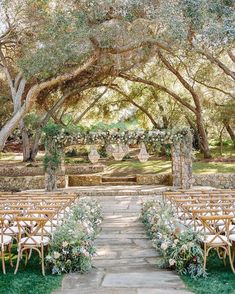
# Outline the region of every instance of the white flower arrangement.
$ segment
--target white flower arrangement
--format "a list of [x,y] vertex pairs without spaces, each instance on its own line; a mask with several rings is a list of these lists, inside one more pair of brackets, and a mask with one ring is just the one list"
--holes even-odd
[[46,258],[46,264],[48,269],[51,270],[52,274],[57,274],[73,272],[85,272],[91,269],[91,260],[95,253],[94,240],[98,232],[98,226],[102,220],[102,215],[100,206],[96,201],[86,198],[79,201],[72,209],[70,213],[63,223],[54,233],[47,257]]
[[171,206],[166,204],[161,201],[148,201],[142,204],[141,214],[141,218],[146,228],[149,235],[153,242],[153,246],[161,253],[162,257],[160,266],[168,268],[175,269],[180,274],[188,274],[193,278],[197,278],[206,275],[203,265],[203,252],[200,241],[199,236],[193,232],[190,228],[185,227],[184,231],[178,231],[177,226],[178,220],[174,216]]

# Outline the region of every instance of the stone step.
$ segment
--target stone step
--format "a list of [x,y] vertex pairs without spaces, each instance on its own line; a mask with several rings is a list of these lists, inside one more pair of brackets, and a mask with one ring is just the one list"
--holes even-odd
[[123,222],[118,221],[114,222],[111,222],[113,223],[107,222],[103,222],[101,227],[102,229],[104,228],[123,229],[136,228],[138,229],[141,228],[143,229],[144,227],[141,223],[137,222],[135,223]]
[[59,290],[58,290],[52,293],[57,294],[106,294],[187,294],[191,293],[184,289],[167,288],[157,288],[159,289],[153,288],[144,288],[140,289],[134,288],[115,288],[111,287],[101,288],[95,288],[91,287],[89,288],[85,288],[79,289],[79,292],[77,289]]
[[176,274],[170,271],[157,271],[147,272],[147,274],[144,270],[141,274],[141,272],[135,273],[137,272],[119,273],[110,273],[106,274],[103,280],[102,285],[104,287],[110,287],[129,288],[127,287],[134,288],[158,288],[163,289],[164,287],[177,288],[182,288],[183,284],[182,282]]
[[147,235],[143,232],[139,233],[130,233],[122,232],[118,234],[112,233],[105,233],[101,232],[99,235],[99,240],[102,239],[107,239],[105,240],[114,239],[132,239],[148,239]]
[[146,233],[144,232],[142,227],[136,228],[130,228],[116,227],[115,229],[110,227],[108,228],[102,228],[101,231],[102,233],[109,234],[109,233],[114,234],[121,234],[122,232],[127,233],[139,233],[137,234],[142,233]]
[[105,186],[81,187],[76,189],[76,192],[81,196],[92,196],[96,197],[103,196],[147,196],[153,195],[152,196],[163,194],[161,193],[170,189],[169,188],[165,186],[140,186],[142,185],[126,186],[126,187],[122,185],[120,186]]
[[94,259],[92,263],[95,267],[100,268],[107,268],[105,269],[121,266],[133,264],[131,265],[137,265],[135,264],[142,265],[143,267],[147,264],[148,264],[144,258],[139,258],[139,257],[137,258],[131,258],[115,259],[117,258],[111,259]]
[[105,250],[102,248],[98,249],[97,251],[97,255],[95,258],[95,260],[103,259],[103,260],[107,259],[111,259],[115,258],[122,259],[135,257],[138,258],[153,257],[157,257],[157,253],[155,249],[149,248],[150,249],[144,248],[146,249],[132,248],[125,248],[125,250],[122,250],[121,246],[119,249],[120,250],[111,250],[111,248],[108,249],[110,250]]
[[126,181],[128,182],[124,181],[112,182],[113,181],[109,182],[108,181],[106,182],[102,182],[102,185],[105,186],[122,186],[120,185],[127,186],[131,186],[136,185],[136,182],[132,181]]
[[135,183],[136,186],[136,176],[128,176],[122,177],[118,176],[120,177],[103,176],[102,179],[102,183],[108,183],[106,182],[110,183],[121,182],[125,183],[130,182]]
[[168,288],[159,288],[158,289],[154,288],[144,288],[140,289],[134,288],[115,288],[111,287],[101,288],[96,287],[98,288],[88,287],[90,288],[85,288],[79,289],[79,291],[76,289],[58,290],[52,293],[57,294],[107,294],[187,294],[191,293],[184,289],[178,289],[166,287]]

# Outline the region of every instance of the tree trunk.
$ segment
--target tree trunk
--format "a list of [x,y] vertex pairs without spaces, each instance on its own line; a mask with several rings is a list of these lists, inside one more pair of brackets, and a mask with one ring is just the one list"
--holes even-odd
[[234,131],[228,121],[224,121],[224,124],[227,131],[230,136],[230,137],[233,142],[234,148],[235,150],[235,135]]
[[24,108],[23,106],[21,109],[14,114],[10,120],[8,120],[8,121],[0,131],[0,152],[3,150],[5,143],[7,139],[12,132],[17,126],[19,122],[22,118],[25,113]]
[[24,124],[23,119],[20,123],[20,126],[22,138],[22,146],[23,158],[23,162],[25,162],[29,161],[30,155],[30,142],[27,130]]
[[220,132],[219,138],[220,146],[220,154],[222,157],[223,149],[223,133],[224,127],[223,127]]
[[211,158],[212,157],[210,153],[208,139],[203,122],[203,120],[201,114],[202,113],[197,113],[196,118],[197,127],[200,138],[200,147],[204,155],[204,158],[207,159]]
[[193,140],[192,144],[194,149],[197,150],[201,150],[202,153],[204,151],[201,149],[200,142],[200,136],[199,136],[197,127],[195,125],[194,121],[192,121],[192,120],[186,113],[185,117],[188,122],[190,127],[193,131]]
[[30,160],[34,162],[36,159],[36,157],[38,153],[39,149],[39,145],[42,133],[42,129],[40,128],[39,127],[36,131],[34,138],[34,140],[32,144],[30,155]]

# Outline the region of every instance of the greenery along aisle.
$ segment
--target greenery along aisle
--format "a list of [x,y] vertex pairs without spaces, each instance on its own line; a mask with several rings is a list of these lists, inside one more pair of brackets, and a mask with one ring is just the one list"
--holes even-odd
[[51,269],[52,274],[59,274],[73,272],[85,272],[90,270],[92,266],[91,261],[93,255],[95,254],[96,250],[94,246],[94,240],[98,232],[98,226],[102,219],[100,206],[96,201],[85,198],[77,203],[69,213],[68,217],[62,225],[58,227],[53,236],[49,252],[46,258],[47,267]]
[[195,235],[192,230],[182,226],[174,216],[171,206],[168,205],[159,201],[148,201],[142,205],[141,217],[150,237],[153,241],[153,245],[161,254],[162,258],[159,264],[160,267],[169,268],[175,270],[182,275],[188,275],[194,279],[207,276],[203,268],[203,252],[201,248],[199,237],[196,233]]
[[153,241],[153,245],[162,255],[160,266],[171,269],[175,269],[181,276],[182,279],[186,284],[191,292],[198,294],[215,294],[219,293],[224,294],[235,294],[235,282],[234,275],[231,271],[229,264],[225,267],[222,260],[220,260],[215,252],[211,252],[207,264],[207,270],[205,274],[203,267],[202,250],[198,238],[188,229],[180,233],[179,229],[179,225],[172,213],[171,207],[168,206],[157,201],[148,201],[143,204],[141,216],[143,222],[147,229],[149,235]]

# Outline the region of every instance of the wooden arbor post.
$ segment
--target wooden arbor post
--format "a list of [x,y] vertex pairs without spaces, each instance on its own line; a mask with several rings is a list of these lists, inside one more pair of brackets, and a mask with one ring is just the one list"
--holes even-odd
[[187,134],[179,141],[175,141],[172,145],[171,149],[172,153],[172,169],[173,183],[173,187],[178,188],[184,189],[188,189],[192,187],[192,136],[191,132],[187,132]]

